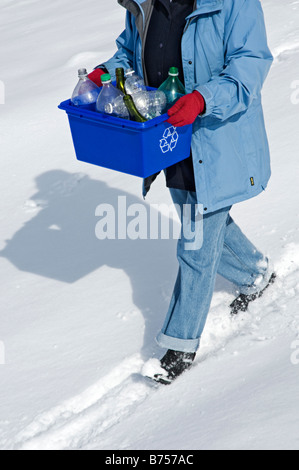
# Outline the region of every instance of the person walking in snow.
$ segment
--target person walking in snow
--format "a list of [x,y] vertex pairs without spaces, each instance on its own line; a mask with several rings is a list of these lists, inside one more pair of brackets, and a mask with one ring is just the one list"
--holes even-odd
[[[176,127],[193,124],[192,150],[189,158],[165,170],[166,182],[174,202],[181,207],[185,204],[201,204],[203,208],[203,247],[191,251],[185,250],[185,241],[183,235],[178,244],[179,272],[164,325],[157,338],[157,343],[168,351],[161,360],[159,371],[152,376],[157,382],[168,384],[190,367],[195,359],[210,307],[217,272],[236,285],[240,294],[231,305],[232,313],[247,309],[249,303],[259,297],[275,278],[268,259],[248,240],[230,216],[231,207],[235,204],[258,195],[266,188],[271,174],[269,148],[265,129],[261,99],[261,91],[273,59],[268,47],[262,8],[259,0],[117,0],[126,10],[126,28],[117,40],[118,51],[111,59],[97,67],[89,76],[95,83],[100,84],[102,74],[108,71],[114,79],[116,67],[132,68],[143,78],[148,86],[158,87],[166,80],[170,66],[178,67],[180,80],[184,83],[187,93],[168,111],[170,124]],[[157,175],[144,179],[143,194],[147,194]]]

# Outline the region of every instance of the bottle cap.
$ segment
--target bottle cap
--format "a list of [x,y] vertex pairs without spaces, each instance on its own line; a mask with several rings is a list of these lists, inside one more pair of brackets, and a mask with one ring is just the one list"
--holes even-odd
[[82,68],[78,70],[78,76],[80,77],[89,75],[88,74],[87,70],[86,68]]
[[179,74],[178,68],[176,67],[171,67],[169,70],[169,75],[172,76],[178,76]]
[[133,68],[128,68],[130,69],[127,69],[125,74],[126,76],[131,75],[135,72]]
[[101,76],[101,80],[103,84],[104,83],[111,82],[111,75],[109,74],[104,74]]

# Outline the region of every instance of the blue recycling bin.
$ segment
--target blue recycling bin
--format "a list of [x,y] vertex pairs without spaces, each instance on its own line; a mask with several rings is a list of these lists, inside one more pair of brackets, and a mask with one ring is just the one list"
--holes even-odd
[[144,123],[139,123],[99,113],[93,110],[75,107],[69,99],[59,104],[59,109],[66,111],[68,117],[77,160],[143,178],[150,176],[189,157],[191,148],[192,125],[176,128],[167,123],[168,115],[165,114]]

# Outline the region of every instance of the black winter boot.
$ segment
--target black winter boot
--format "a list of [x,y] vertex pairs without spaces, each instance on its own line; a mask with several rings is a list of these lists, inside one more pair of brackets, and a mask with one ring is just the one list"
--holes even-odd
[[277,274],[273,273],[266,287],[261,291],[254,294],[249,295],[241,294],[234,300],[230,306],[231,310],[231,315],[237,315],[240,311],[245,312],[249,309],[248,308],[249,304],[262,296],[267,288],[272,284],[274,283],[276,278],[276,275]]
[[186,353],[172,350],[168,350],[164,357],[161,360],[161,368],[165,370],[165,374],[155,374],[153,378],[155,381],[164,385],[169,385],[178,377],[184,372],[190,368],[196,356],[196,353]]

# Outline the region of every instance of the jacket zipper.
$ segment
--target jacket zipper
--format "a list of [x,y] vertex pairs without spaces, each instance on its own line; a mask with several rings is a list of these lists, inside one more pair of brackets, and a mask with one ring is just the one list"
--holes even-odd
[[145,63],[145,49],[147,34],[149,29],[150,19],[152,15],[154,8],[154,1],[151,1],[151,6],[148,15],[148,17],[144,19],[143,37],[141,41],[142,43],[142,64],[144,79],[146,85],[148,85],[147,70],[146,72]]

